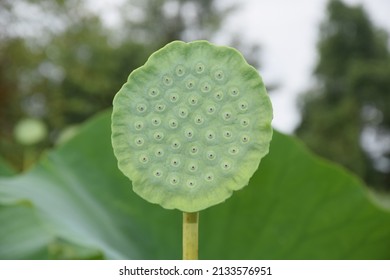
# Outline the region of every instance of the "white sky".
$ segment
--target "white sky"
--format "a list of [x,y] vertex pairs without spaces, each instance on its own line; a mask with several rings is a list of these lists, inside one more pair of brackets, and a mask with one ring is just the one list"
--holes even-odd
[[[258,43],[262,46],[261,68],[260,72],[266,84],[278,83],[280,87],[271,94],[274,110],[274,127],[289,134],[299,123],[300,118],[296,105],[296,99],[298,94],[308,89],[312,82],[311,73],[316,61],[316,46],[319,24],[325,16],[326,0],[299,0],[295,1],[283,0],[244,0],[240,1],[224,0],[224,3],[239,3],[242,8],[233,15],[227,22],[225,29],[227,33],[240,33],[249,41]],[[365,8],[374,24],[390,32],[390,0],[343,0],[349,4],[362,4]],[[223,43],[223,37],[218,39]]]
[[[309,88],[312,83],[312,73],[316,60],[316,46],[319,24],[324,19],[327,0],[218,0],[220,5],[227,6],[231,4],[237,4],[241,8],[228,18],[223,29],[214,41],[218,44],[227,44],[232,34],[239,34],[247,41],[260,44],[262,50],[260,59],[261,67],[260,71],[265,84],[278,84],[278,88],[272,92],[271,97],[274,109],[274,117],[273,126],[279,130],[290,134],[299,123],[300,119],[299,112],[296,105],[297,96]],[[348,4],[362,4],[365,8],[374,24],[385,29],[390,33],[390,0],[343,0]],[[104,0],[96,1],[90,0],[95,10],[103,10],[108,21],[115,26],[115,6],[119,6],[124,0]]]

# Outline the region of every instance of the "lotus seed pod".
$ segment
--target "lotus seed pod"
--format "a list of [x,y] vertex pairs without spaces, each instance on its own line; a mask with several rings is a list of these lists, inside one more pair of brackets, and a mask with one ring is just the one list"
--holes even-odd
[[14,136],[17,142],[24,145],[34,145],[44,140],[48,133],[47,128],[41,120],[33,118],[27,118],[19,121],[16,126],[14,130]]
[[116,95],[113,102],[112,127],[112,142],[119,168],[132,182],[134,191],[149,202],[156,203],[167,209],[177,209],[187,212],[196,212],[222,202],[232,195],[233,191],[238,190],[246,186],[259,165],[261,159],[267,154],[272,136],[272,106],[261,78],[255,69],[247,63],[241,54],[233,48],[212,45],[206,41],[196,41],[188,43],[176,41],[167,45],[153,54],[143,66],[133,71],[126,82]]

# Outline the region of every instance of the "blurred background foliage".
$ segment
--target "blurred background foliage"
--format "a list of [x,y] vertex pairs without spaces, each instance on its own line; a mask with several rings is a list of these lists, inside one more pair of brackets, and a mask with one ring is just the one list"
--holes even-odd
[[330,1],[327,7],[327,16],[320,28],[318,47],[318,61],[314,71],[315,86],[302,95],[300,102],[302,117],[302,121],[295,133],[312,149],[322,156],[344,165],[366,181],[366,183],[380,190],[390,190],[390,57],[388,35],[382,30],[374,26],[367,14],[361,6],[349,6],[340,1]]
[[[35,157],[25,156],[35,149],[35,155],[54,145],[68,127],[74,127],[96,113],[111,106],[113,97],[125,81],[132,70],[144,64],[150,54],[172,40],[211,39],[212,35],[219,29],[223,21],[235,8],[217,9],[215,1],[181,0],[138,0],[125,2],[121,7],[115,28],[105,24],[101,15],[88,1],[16,0],[1,0],[0,5],[0,91],[0,150],[3,157],[20,171],[33,163]],[[47,127],[49,132],[47,137],[32,147],[24,147],[14,138],[14,130],[18,123],[25,118],[40,119]],[[231,42],[238,47],[257,65],[258,59],[258,47],[254,44],[243,45],[237,38]]]
[[[10,178],[0,177],[0,259],[181,259],[181,230],[182,213],[177,210],[167,210],[158,205],[147,202],[131,190],[131,183],[118,169],[111,145],[111,110],[106,110],[82,125],[78,134],[66,143],[46,154],[29,172]],[[390,200],[380,200],[370,196],[361,180],[344,169],[314,155],[297,139],[274,131],[270,152],[262,161],[246,188],[236,192],[224,202],[200,212],[199,255],[201,259],[336,259],[390,259]]]
[[[160,207],[145,202],[130,191],[129,182],[118,170],[109,144],[110,119],[107,111],[87,124],[73,140],[49,153],[29,172],[20,176],[11,177],[34,164],[42,152],[66,141],[77,133],[80,123],[111,106],[113,97],[132,70],[143,64],[151,53],[172,40],[213,39],[222,29],[224,23],[240,6],[221,6],[222,0],[141,0],[123,1],[113,22],[107,21],[97,1],[59,0],[0,0],[0,224],[1,258],[159,258],[179,258],[180,244],[178,212],[163,211]],[[369,201],[363,184],[347,172],[312,156],[295,140],[275,132],[271,150],[245,192],[239,192],[224,204],[206,211],[202,218],[203,258],[262,258],[389,259],[389,195],[373,196],[379,207]],[[318,61],[313,73],[313,85],[299,98],[302,121],[295,131],[305,144],[320,155],[345,166],[378,190],[390,190],[390,58],[388,34],[372,23],[363,7],[347,5],[338,0],[329,0],[325,20],[319,28]],[[226,34],[229,44],[239,49],[253,66],[259,67],[260,46],[235,34]],[[220,238],[220,229],[226,229],[225,239]]]
[[[114,24],[106,21],[93,1],[59,0],[0,0],[0,151],[3,162],[20,171],[33,164],[41,152],[68,138],[77,131],[77,125],[96,113],[111,106],[113,97],[132,70],[143,64],[151,53],[172,40],[212,39],[221,29],[225,21],[239,6],[222,6],[218,0],[140,0],[124,1],[119,8]],[[319,29],[318,60],[313,73],[314,86],[301,96],[300,102],[302,121],[295,133],[315,152],[345,166],[364,179],[366,183],[380,190],[390,190],[390,58],[387,34],[373,24],[362,6],[349,6],[338,0],[330,0],[327,7],[326,18]],[[14,132],[18,124],[27,118],[39,120],[47,127],[47,136],[35,144],[23,145],[15,138]],[[260,46],[242,39],[238,34],[227,34],[230,44],[238,48],[253,65],[259,66]]]

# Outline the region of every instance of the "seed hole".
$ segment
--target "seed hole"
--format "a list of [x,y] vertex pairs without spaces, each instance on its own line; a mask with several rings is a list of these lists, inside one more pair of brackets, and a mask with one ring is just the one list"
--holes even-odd
[[178,101],[179,97],[179,95],[175,93],[172,93],[170,96],[170,101],[174,103]]
[[212,173],[207,173],[205,176],[205,180],[210,182],[214,180],[214,174]]
[[159,89],[157,88],[151,88],[148,93],[150,95],[148,96],[155,97],[159,95]]
[[160,177],[164,174],[163,173],[161,170],[155,170],[153,173],[154,176],[159,178]]
[[232,134],[231,131],[226,130],[223,132],[223,136],[226,138],[231,138]]
[[145,104],[141,103],[142,104],[138,104],[137,107],[137,111],[141,113],[144,113],[146,111],[147,107]]
[[159,126],[161,123],[161,119],[156,117],[157,118],[152,118],[152,124],[155,126]]
[[204,82],[201,88],[201,91],[207,93],[205,92],[209,92],[211,89],[211,85],[209,83],[205,82],[205,84]]
[[198,74],[200,74],[204,72],[205,68],[204,64],[200,62],[196,64],[195,69]]
[[188,166],[189,171],[194,172],[198,170],[198,166],[195,164],[193,163]]
[[209,130],[209,131],[206,132],[206,139],[209,140],[214,140],[215,138],[215,133],[214,132]]
[[239,109],[243,111],[246,111],[248,108],[248,103],[244,101],[240,103],[239,104]]
[[194,135],[194,131],[191,129],[186,129],[185,132],[185,136],[188,138],[192,138]]
[[248,143],[250,139],[249,140],[249,136],[245,135],[241,137],[241,142],[244,143]]
[[155,107],[156,111],[161,112],[163,112],[165,110],[166,106],[163,104],[157,104]]
[[179,141],[175,140],[174,140],[171,145],[171,146],[173,149],[177,149],[180,148],[181,144]]
[[249,119],[245,118],[240,121],[241,126],[246,127],[249,125]]
[[188,180],[187,181],[187,186],[191,188],[196,186],[196,180],[194,179],[190,179]]
[[239,95],[239,91],[238,88],[234,87],[232,88],[231,88],[229,92],[230,92],[230,95],[235,97]]
[[148,163],[149,162],[149,158],[145,155],[143,155],[139,157],[139,161],[144,164]]
[[144,139],[141,137],[137,137],[135,140],[135,142],[137,146],[142,146],[144,143]]
[[171,165],[174,167],[178,167],[180,164],[180,159],[176,158],[175,158],[171,160]]
[[230,149],[229,147],[229,152],[231,155],[235,155],[238,154],[239,150],[237,147],[231,147]]
[[185,69],[183,65],[178,65],[175,70],[176,75],[180,77],[184,75],[185,73]]
[[198,152],[198,147],[194,146],[193,145],[190,149],[190,153],[193,155],[197,154]]
[[183,108],[179,109],[179,116],[182,118],[186,118],[188,115],[188,110],[186,108]]
[[198,98],[195,96],[191,96],[188,100],[189,104],[192,105],[196,105],[198,102]]
[[154,135],[155,140],[159,141],[163,139],[164,138],[164,134],[161,132],[155,132]]
[[214,105],[211,105],[207,107],[207,113],[209,114],[213,114],[214,113],[216,109]]
[[164,154],[164,150],[162,149],[158,149],[155,151],[155,155],[158,157],[162,157]]
[[169,122],[169,126],[174,129],[178,127],[178,121],[175,119],[171,119]]
[[221,101],[223,98],[223,92],[221,91],[219,91],[214,94],[214,98],[219,101]]
[[216,72],[215,70],[214,77],[215,79],[219,81],[222,81],[224,78],[224,72],[221,70],[217,70]]
[[173,185],[177,185],[179,182],[179,178],[175,176],[172,176],[169,181],[171,181],[169,182]]
[[173,83],[173,79],[168,75],[164,75],[163,78],[163,83],[167,86],[171,86]]
[[211,151],[208,151],[207,153],[207,157],[209,160],[213,160],[217,157],[216,156],[215,152]]
[[232,113],[230,111],[226,111],[222,113],[222,116],[225,121],[227,121],[231,119],[232,117]]
[[202,116],[198,115],[196,116],[195,116],[194,120],[195,124],[199,125],[203,124],[204,120],[204,118]]
[[191,79],[190,79],[186,81],[186,85],[187,89],[193,89],[195,85],[195,81]]
[[229,170],[231,167],[231,163],[227,161],[223,161],[221,164],[221,168],[224,170]]
[[134,125],[136,130],[141,130],[144,126],[143,122],[141,121],[136,121]]

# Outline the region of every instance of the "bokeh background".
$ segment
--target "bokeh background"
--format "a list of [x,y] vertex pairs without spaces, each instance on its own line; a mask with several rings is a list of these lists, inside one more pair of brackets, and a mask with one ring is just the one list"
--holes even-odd
[[236,47],[261,73],[273,103],[275,129],[295,136],[287,136],[275,130],[270,150],[244,190],[237,192],[224,203],[201,212],[199,248],[201,259],[390,259],[390,103],[390,1],[382,0],[107,0],[0,0],[0,259],[181,259],[181,212],[175,210],[169,211],[141,199],[131,189],[131,182],[119,171],[112,151],[110,135],[110,110],[113,98],[132,70],[144,64],[150,54],[172,40],[206,39],[214,43]]
[[233,46],[240,50],[251,64],[258,68],[264,79],[274,104],[274,127],[283,132],[296,135],[314,152],[344,166],[361,178],[375,190],[390,191],[390,20],[390,2],[386,0],[364,1],[315,0],[289,1],[277,0],[247,1],[203,0],[101,0],[97,1],[57,0],[0,0],[0,151],[2,164],[20,172],[32,166],[41,154],[76,134],[79,125],[93,115],[112,106],[112,99],[132,70],[142,65],[150,54],[172,40],[185,40],[206,39],[214,43]]

